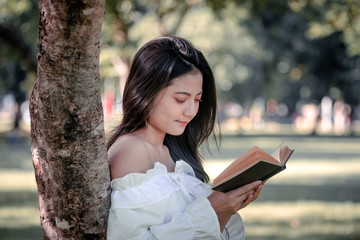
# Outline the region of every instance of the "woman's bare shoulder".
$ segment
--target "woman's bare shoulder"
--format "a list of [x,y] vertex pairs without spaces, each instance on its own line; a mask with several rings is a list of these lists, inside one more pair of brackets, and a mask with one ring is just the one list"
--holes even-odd
[[130,135],[126,135],[118,138],[108,150],[108,159],[110,167],[111,177],[112,179],[122,177],[130,173],[144,173],[153,167],[153,163],[150,161],[147,148],[145,142],[138,138]]

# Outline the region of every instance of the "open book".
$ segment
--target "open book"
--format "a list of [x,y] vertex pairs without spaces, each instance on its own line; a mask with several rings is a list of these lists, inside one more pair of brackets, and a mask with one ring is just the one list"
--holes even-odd
[[289,159],[292,154],[294,150],[285,145],[281,144],[271,155],[267,153],[261,149],[255,146],[243,154],[239,157],[233,162],[219,175],[214,179],[213,184],[213,189],[218,191],[225,192],[230,191],[257,180],[265,181],[266,180],[285,169],[287,160]]

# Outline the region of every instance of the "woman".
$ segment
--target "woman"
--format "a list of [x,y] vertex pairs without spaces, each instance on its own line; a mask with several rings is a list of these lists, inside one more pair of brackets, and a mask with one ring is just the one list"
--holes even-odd
[[124,90],[123,101],[123,120],[108,142],[108,153],[112,183],[111,205],[108,224],[108,239],[244,239],[245,235],[243,223],[237,211],[256,199],[260,193],[262,184],[258,181],[227,193],[212,191],[211,186],[207,184],[209,177],[204,171],[198,149],[212,134],[216,120],[216,92],[213,74],[203,54],[186,40],[178,37],[160,37],[145,44],[135,55]]

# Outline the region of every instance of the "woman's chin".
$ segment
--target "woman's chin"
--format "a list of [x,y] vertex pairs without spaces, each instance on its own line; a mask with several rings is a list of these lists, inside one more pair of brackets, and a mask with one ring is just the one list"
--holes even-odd
[[182,130],[174,131],[167,133],[170,135],[175,136],[179,136],[183,134],[185,129],[185,128]]

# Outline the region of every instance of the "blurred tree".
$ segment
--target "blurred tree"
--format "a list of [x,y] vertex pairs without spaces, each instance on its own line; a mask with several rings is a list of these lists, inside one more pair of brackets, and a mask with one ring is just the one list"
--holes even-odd
[[145,42],[155,37],[163,35],[177,35],[180,27],[188,12],[194,7],[198,6],[201,1],[187,0],[176,1],[174,0],[159,0],[151,1],[137,0],[133,1],[125,0],[108,0],[106,3],[106,13],[104,19],[104,24],[102,36],[101,63],[101,75],[103,79],[111,79],[116,80],[118,88],[118,94],[121,94],[126,78],[126,74],[128,70],[131,60],[139,46]]
[[[356,90],[360,88],[359,73],[360,63],[359,52],[357,51],[360,38],[359,17],[359,1],[332,1],[322,0],[317,1],[295,0],[290,1],[262,0],[229,1],[224,2],[212,1],[211,7],[221,5],[226,7],[220,10],[213,9],[222,20],[231,16],[232,9],[240,10],[246,9],[245,18],[236,17],[239,26],[246,26],[247,33],[239,36],[238,43],[228,44],[233,51],[225,50],[222,54],[228,52],[237,64],[231,69],[225,66],[224,76],[229,82],[224,89],[228,91],[227,98],[235,100],[245,104],[259,97],[266,99],[274,99],[280,102],[286,102],[292,112],[296,110],[296,103],[301,99],[305,101],[320,101],[322,97],[328,95],[335,99],[340,99],[355,107],[360,101],[360,97]],[[255,42],[252,46],[256,49],[240,48],[247,36],[253,36]],[[241,81],[239,76],[231,76],[240,69],[244,69],[243,74],[247,77]],[[342,94],[334,96],[333,92],[339,92]],[[242,53],[237,53],[236,49],[241,49]]]
[[332,1],[328,0],[306,1],[297,1],[293,0],[289,2],[289,6],[292,10],[300,15],[305,16],[309,21],[309,27],[305,35],[310,39],[314,39],[327,37],[335,33],[339,33],[340,39],[346,47],[346,52],[349,57],[360,55],[360,2],[357,0],[342,0]]
[[27,79],[29,71],[33,75],[36,73],[37,63],[35,51],[37,32],[37,22],[38,18],[33,16],[37,16],[37,4],[35,0],[20,0],[18,1],[2,1],[0,4],[0,42],[1,46],[0,51],[0,101],[3,95],[9,94],[13,94],[16,104],[15,108],[16,110],[12,131],[18,132],[19,128],[19,123],[21,116],[20,106],[26,99],[27,90],[22,86]]
[[39,197],[41,222],[45,239],[105,239],[107,218],[110,201],[110,175],[107,161],[100,89],[99,64],[101,26],[105,7],[105,1],[52,1],[40,0],[39,5],[40,20],[39,27],[38,68],[38,78],[34,86],[30,101],[31,119],[31,134],[32,140],[31,149]]
[[310,1],[301,3],[301,1],[291,1],[288,6],[302,18],[308,19],[308,28],[305,34],[306,38],[312,43],[318,51],[316,56],[312,60],[312,64],[308,72],[312,72],[316,79],[321,80],[315,85],[315,89],[323,89],[319,92],[315,92],[316,99],[319,99],[325,95],[329,95],[332,99],[343,101],[350,104],[353,108],[360,103],[360,97],[358,91],[360,87],[360,3],[358,0],[350,0],[324,1]]
[[[285,89],[292,89],[292,93],[287,96],[286,101],[294,105],[296,99],[307,98],[308,101],[314,100],[319,102],[324,96],[329,95],[335,100],[342,100],[355,107],[360,101],[360,97],[355,89],[359,89],[359,77],[354,74],[360,66],[360,52],[354,51],[354,46],[360,42],[360,30],[357,26],[359,22],[359,1],[312,1],[294,0],[286,2],[280,1],[253,1],[252,8],[253,15],[260,18],[264,32],[268,36],[261,38],[268,40],[262,44],[269,51],[273,52],[273,62],[269,62],[269,69],[283,73],[283,86],[289,86]],[[353,32],[358,31],[353,37],[357,36],[356,43],[347,41],[345,37],[350,28]],[[341,90],[341,96],[336,96],[332,94],[334,88]],[[287,71],[281,68],[283,63],[287,63],[288,67]],[[316,26],[324,24],[321,30]],[[300,92],[307,92],[304,97]],[[272,73],[279,77],[280,74]],[[270,79],[276,80],[276,76]]]
[[[188,38],[207,55],[210,63],[213,67],[222,101],[237,101],[248,106],[258,97],[275,99],[279,102],[286,102],[291,111],[295,111],[298,100],[309,101],[318,101],[326,94],[334,98],[334,92],[340,92],[340,98],[354,106],[359,103],[359,97],[355,89],[359,88],[359,38],[360,34],[359,19],[359,2],[355,0],[316,0],[312,1],[302,0],[277,1],[273,0],[205,0],[159,0],[151,1],[107,0],[101,41],[100,74],[102,80],[110,80],[116,83],[117,95],[121,93],[131,59],[138,47],[150,39],[164,34],[174,34]],[[34,20],[26,17],[31,15],[35,0],[19,0],[19,5],[8,1],[2,2],[2,9],[8,9],[1,22],[17,31],[34,49],[37,41],[29,41],[29,36],[36,35]],[[15,65],[3,59],[2,64],[11,72]],[[10,51],[1,49],[3,56],[8,56]],[[19,66],[27,71],[24,61]],[[13,54],[10,59],[19,58]],[[12,16],[19,16],[15,21]],[[3,80],[0,74],[0,85]]]

